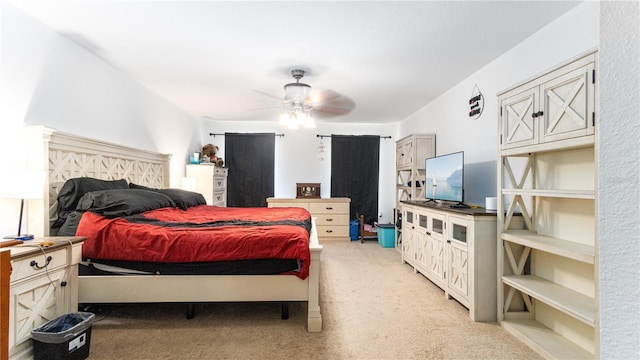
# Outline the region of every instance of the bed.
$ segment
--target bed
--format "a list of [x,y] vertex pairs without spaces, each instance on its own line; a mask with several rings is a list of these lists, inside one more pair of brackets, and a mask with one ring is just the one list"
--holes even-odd
[[365,223],[365,219],[364,221],[365,216],[364,215],[360,215],[358,216],[359,222],[359,234],[360,242],[363,243],[367,239],[377,239],[378,237],[377,232],[377,228]]
[[[83,275],[78,278],[78,302],[86,304],[97,303],[131,303],[182,302],[190,304],[201,302],[249,302],[258,301],[281,302],[298,301],[307,302],[307,331],[312,332],[322,331],[322,321],[319,303],[319,270],[322,247],[318,242],[315,222],[312,218],[308,234],[308,273],[304,276],[294,272],[270,275],[215,275],[205,274],[183,275],[146,274],[136,275]],[[53,235],[52,226],[58,218],[57,196],[62,187],[69,179],[87,177],[104,180],[124,179],[128,182],[144,187],[157,189],[169,187],[169,155],[140,150],[60,132],[43,127],[28,127],[26,131],[27,140],[36,147],[41,146],[41,151],[35,151],[28,159],[30,168],[47,170],[48,175],[44,188],[43,200],[29,206],[30,229],[40,224],[42,231],[41,235]]]

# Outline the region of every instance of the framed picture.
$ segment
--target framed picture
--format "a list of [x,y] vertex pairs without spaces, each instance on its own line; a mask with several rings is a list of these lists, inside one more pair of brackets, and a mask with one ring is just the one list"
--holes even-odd
[[296,198],[320,198],[320,183],[296,183]]

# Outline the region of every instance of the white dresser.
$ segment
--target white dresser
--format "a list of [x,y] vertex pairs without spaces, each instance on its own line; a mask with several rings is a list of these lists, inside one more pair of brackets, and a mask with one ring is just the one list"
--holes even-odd
[[228,169],[223,167],[201,164],[203,165],[186,165],[186,176],[195,179],[195,191],[202,194],[207,201],[207,205],[211,205],[225,207],[227,206],[227,181]]
[[297,207],[307,209],[311,214],[311,216],[316,218],[318,236],[320,240],[344,240],[349,241],[349,226],[350,198],[267,198],[268,207]]
[[[11,255],[11,268],[9,298],[8,354],[10,359],[23,359],[32,358],[31,330],[64,314],[77,311],[78,302],[77,265],[81,261],[83,237],[46,237],[26,241],[24,246],[17,246],[5,248]],[[41,248],[37,245],[42,242],[50,245]]]

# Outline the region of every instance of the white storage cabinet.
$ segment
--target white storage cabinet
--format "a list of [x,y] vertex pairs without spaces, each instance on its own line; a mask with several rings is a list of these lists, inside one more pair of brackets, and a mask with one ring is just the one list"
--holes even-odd
[[[10,279],[9,320],[9,359],[29,359],[33,357],[31,334],[31,330],[64,314],[77,311],[78,299],[77,277],[78,273],[77,264],[81,261],[83,237],[48,237],[29,240],[26,244],[35,246],[13,247],[7,248],[11,253],[11,264],[12,270]],[[53,241],[53,245],[41,248],[36,244]]]
[[489,212],[482,209],[451,209],[444,206],[428,205],[424,202],[406,202],[402,204],[403,224],[402,260],[415,268],[413,272],[419,272],[443,290],[446,297],[455,299],[469,309],[469,316],[474,321],[496,321],[496,297],[494,293],[496,289],[496,217],[495,212]]
[[[396,166],[395,205],[396,212],[401,213],[401,201],[421,200],[425,198],[424,188],[423,183],[425,179],[425,159],[435,156],[436,152],[435,134],[412,134],[396,141]],[[396,249],[402,253],[402,235],[401,228],[396,228],[395,235],[395,239]]]

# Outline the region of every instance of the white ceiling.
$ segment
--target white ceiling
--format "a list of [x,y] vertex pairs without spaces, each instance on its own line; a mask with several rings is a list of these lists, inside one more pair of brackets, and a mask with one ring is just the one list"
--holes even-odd
[[[353,100],[357,106],[349,115],[323,119],[327,121],[358,123],[384,123],[402,120],[454,85],[577,5],[579,1],[432,1],[396,2],[368,1],[345,2],[311,1],[290,2],[151,1],[42,1],[16,0],[11,2],[49,27],[63,34],[194,116],[226,120],[277,120],[280,111],[275,100],[258,92],[284,96],[282,85],[292,81],[290,70],[297,67],[309,70],[303,81],[311,85],[314,91],[331,89]],[[261,110],[253,109],[272,105],[273,109]]]

